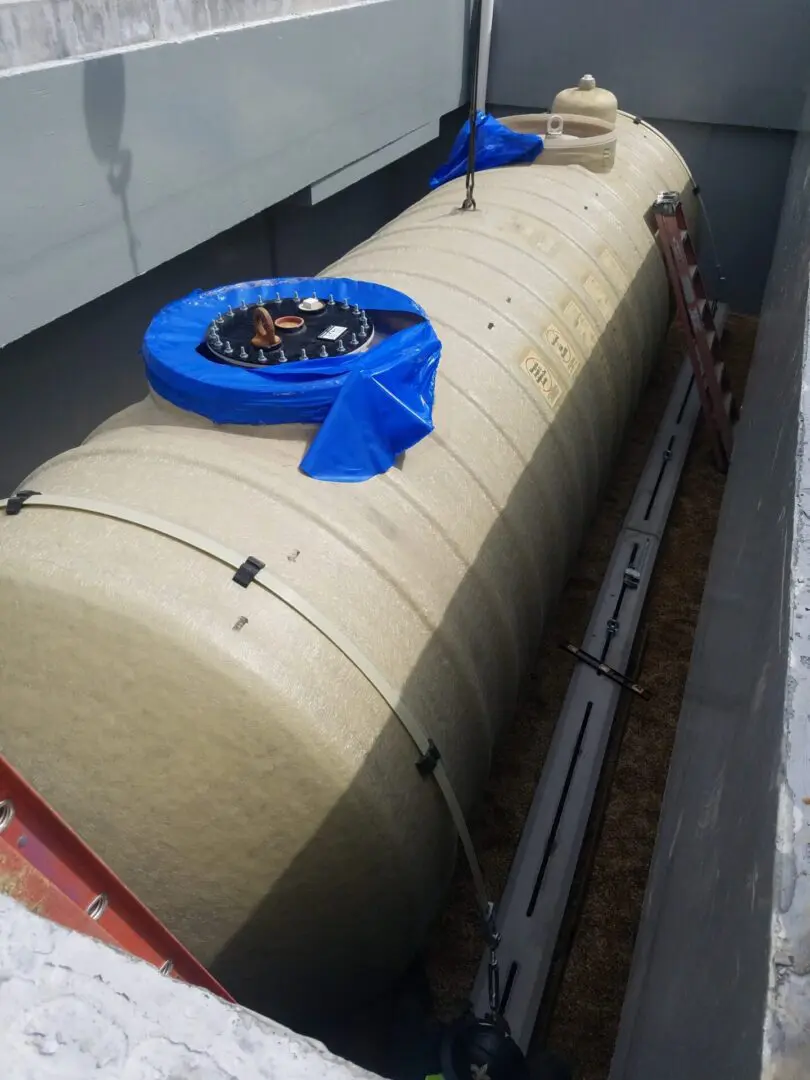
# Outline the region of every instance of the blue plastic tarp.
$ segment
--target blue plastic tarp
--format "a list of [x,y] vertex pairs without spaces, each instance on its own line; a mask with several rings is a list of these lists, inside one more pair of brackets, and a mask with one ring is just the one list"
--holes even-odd
[[[515,132],[487,113],[479,111],[476,116],[475,168],[479,171],[506,165],[533,162],[541,152],[544,145],[542,136]],[[469,119],[463,126],[453,145],[448,161],[431,178],[430,187],[434,189],[452,180],[465,175],[468,167],[470,132]]]
[[[201,415],[218,424],[267,425],[293,423],[322,424],[299,467],[312,478],[337,482],[362,481],[389,470],[398,456],[433,431],[432,410],[441,343],[421,307],[404,294],[382,285],[342,278],[286,278],[249,282],[194,293],[162,309],[151,323],[144,338],[143,351],[148,381],[157,394],[180,408]],[[214,362],[200,351],[210,324],[218,313],[277,294],[287,299],[297,292],[303,296],[333,294],[337,301],[347,300],[365,309],[410,313],[420,320],[362,352],[321,359],[303,360],[256,370]]]

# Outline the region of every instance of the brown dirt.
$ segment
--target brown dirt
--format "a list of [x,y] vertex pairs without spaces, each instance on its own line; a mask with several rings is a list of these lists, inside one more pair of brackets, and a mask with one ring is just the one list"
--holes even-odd
[[[713,466],[707,435],[701,424],[689,455],[655,574],[642,626],[645,645],[639,680],[653,693],[651,702],[635,701],[629,711],[592,874],[550,1026],[549,1045],[577,1067],[580,1080],[602,1080],[607,1077],[654,843],[663,791],[725,479]],[[561,639],[581,641],[618,533],[683,356],[682,337],[674,327],[654,371],[616,469],[548,630],[537,663],[524,689],[514,723],[496,753],[493,772],[483,800],[471,824],[484,869],[496,895],[503,888],[571,675],[571,662],[555,645]],[[482,953],[472,892],[460,862],[448,904],[433,933],[426,959],[439,1015],[448,1018],[464,1006]],[[730,321],[724,353],[737,399],[741,400],[756,331],[756,320],[734,316]]]

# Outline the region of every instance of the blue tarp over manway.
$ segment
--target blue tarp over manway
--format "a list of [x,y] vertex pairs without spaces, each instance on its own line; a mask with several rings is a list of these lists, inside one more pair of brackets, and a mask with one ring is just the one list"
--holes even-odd
[[[289,278],[262,280],[193,293],[161,310],[149,326],[143,345],[148,381],[157,394],[180,408],[203,416],[218,424],[253,425],[300,423],[321,423],[321,427],[300,464],[303,471],[314,478],[332,481],[361,481],[389,470],[398,456],[433,431],[432,409],[441,344],[422,308],[404,294],[382,285],[341,278]],[[368,310],[403,312],[418,317],[418,321],[363,351],[322,359],[303,360],[264,368],[244,368],[216,362],[200,351],[209,326],[217,314],[243,302],[250,306],[275,293],[290,299],[296,292],[304,296],[333,294],[337,301],[347,300]]]

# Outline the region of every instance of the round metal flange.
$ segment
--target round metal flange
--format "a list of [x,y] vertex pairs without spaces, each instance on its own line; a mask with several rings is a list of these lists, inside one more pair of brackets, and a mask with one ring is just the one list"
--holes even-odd
[[275,298],[222,312],[208,326],[202,351],[211,359],[236,366],[259,368],[312,359],[322,359],[352,354],[368,346],[375,331],[366,311],[347,301],[335,301],[333,297],[282,298],[277,294]]

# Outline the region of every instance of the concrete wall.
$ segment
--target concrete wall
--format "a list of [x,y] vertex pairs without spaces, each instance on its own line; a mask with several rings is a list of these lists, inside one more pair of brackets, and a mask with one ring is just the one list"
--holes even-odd
[[[0,73],[0,145],[5,146],[0,221],[0,342],[9,342],[179,255],[299,191],[327,181],[330,194],[435,137],[439,117],[458,106],[462,96],[468,0],[378,0],[328,6],[286,0],[280,7],[289,15],[184,37],[179,42],[144,45],[93,56]],[[88,1],[74,8],[106,10],[120,32],[129,6]],[[244,4],[195,0],[195,10],[238,11]],[[159,10],[147,0],[139,0],[137,11]],[[191,0],[177,10],[192,11]]]
[[305,15],[332,8],[356,6],[360,0],[113,0],[0,0],[0,70],[86,56],[106,51],[145,43],[175,40],[240,24]]
[[311,275],[339,257],[427,192],[428,177],[445,156],[462,119],[457,113],[447,116],[440,138],[313,207],[293,198],[223,233],[0,350],[0,492],[7,494],[44,459],[77,444],[103,419],[146,394],[146,385],[138,349],[149,320],[164,304],[194,289],[261,276]]
[[807,720],[810,710],[810,444],[810,319],[808,309],[808,267],[810,263],[810,134],[797,139],[759,334],[705,592],[613,1067],[610,1080],[799,1080],[807,1075],[810,1047],[810,753]]
[[530,0],[497,0],[489,99],[503,109],[548,107],[558,89],[571,85],[587,70],[618,95],[621,106],[659,126],[681,148],[705,194],[727,280],[722,292],[735,310],[753,313],[759,309],[767,276],[795,131],[803,108],[810,32],[803,0],[737,4],[730,0],[684,0],[673,4],[618,0],[609,4],[588,0],[549,5]]

